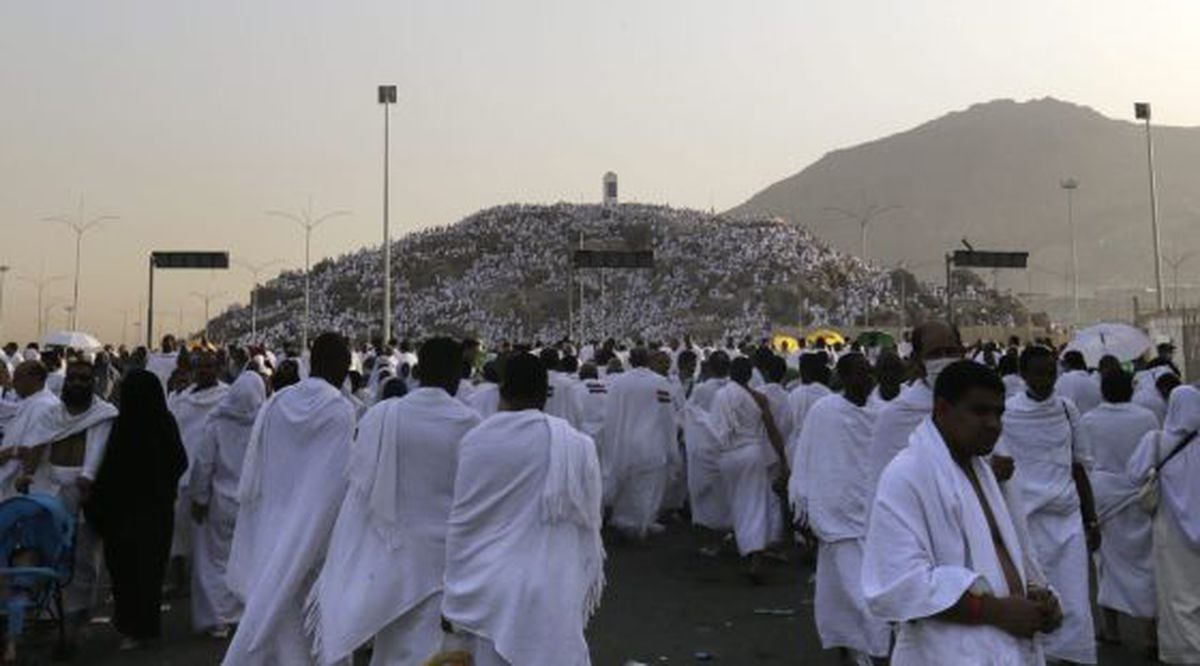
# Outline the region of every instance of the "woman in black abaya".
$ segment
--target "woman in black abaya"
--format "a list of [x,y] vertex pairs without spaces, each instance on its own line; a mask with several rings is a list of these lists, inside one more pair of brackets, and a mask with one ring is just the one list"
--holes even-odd
[[130,649],[161,635],[160,607],[164,574],[172,540],[174,507],[178,482],[188,463],[175,420],[167,408],[163,390],[156,376],[144,370],[134,370],[125,377],[120,388],[120,413],[111,434],[87,509],[87,518],[102,537],[105,557],[112,581],[115,604],[114,625],[123,636],[122,649]]

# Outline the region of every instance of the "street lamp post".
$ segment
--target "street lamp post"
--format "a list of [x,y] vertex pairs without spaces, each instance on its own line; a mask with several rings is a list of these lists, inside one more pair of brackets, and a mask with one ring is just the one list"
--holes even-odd
[[[900,207],[895,205],[880,206],[872,204],[860,210],[854,210],[836,207],[827,207],[826,211],[834,213],[844,219],[856,221],[860,228],[860,255],[863,262],[868,264],[870,259],[868,249],[868,234],[869,226],[874,219],[888,212],[895,210]],[[864,326],[870,326],[871,309],[869,298],[865,305]]]
[[389,145],[390,135],[390,106],[397,102],[397,89],[395,85],[379,85],[378,90],[378,103],[383,106],[384,124],[383,187],[383,296],[382,311],[384,344],[388,343],[392,336],[391,308],[392,304],[391,253],[389,218],[389,174],[390,152]]
[[1073,216],[1073,195],[1079,184],[1075,178],[1068,178],[1060,181],[1060,187],[1066,192],[1067,200],[1068,223],[1070,236],[1072,271],[1072,284],[1073,318],[1075,327],[1080,326],[1079,287],[1077,244]]
[[243,261],[236,262],[239,266],[251,273],[253,280],[253,284],[251,292],[251,323],[252,327],[251,336],[252,340],[257,340],[257,317],[258,313],[257,296],[257,292],[259,285],[259,277],[264,270],[272,266],[282,263],[282,260],[273,260],[259,264],[253,264]]
[[1173,278],[1172,282],[1173,290],[1173,308],[1179,309],[1179,270],[1182,265],[1196,255],[1196,252],[1188,252],[1175,257],[1164,257],[1164,261],[1171,266]]
[[1143,102],[1134,103],[1135,119],[1144,120],[1149,177],[1150,206],[1155,266],[1156,294],[1156,302],[1158,310],[1163,310],[1165,306],[1165,297],[1162,276],[1162,265],[1160,236],[1158,224],[1156,181],[1151,125],[1151,107],[1149,103]]
[[280,211],[267,211],[267,214],[290,220],[298,224],[304,230],[305,238],[304,306],[304,316],[302,328],[302,349],[307,350],[310,320],[310,248],[312,231],[321,224],[335,217],[348,215],[350,211],[334,211],[318,217],[313,217],[311,197],[308,206],[297,214]]
[[212,342],[209,338],[210,304],[212,299],[223,296],[225,292],[196,292],[194,291],[189,293],[203,302],[204,312],[204,341],[207,343]]
[[72,229],[76,235],[73,296],[70,314],[70,329],[77,330],[77,325],[81,253],[82,236],[88,231],[106,222],[120,219],[116,216],[104,215],[85,220],[84,213],[84,205],[81,197],[76,216],[74,218],[63,215],[46,217],[42,220],[57,222],[66,225]]
[[0,332],[3,332],[3,308],[4,294],[5,278],[11,267],[7,265],[0,265]]
[[35,286],[37,293],[37,310],[39,317],[37,335],[39,339],[45,336],[48,316],[43,308],[43,300],[45,288],[53,282],[65,279],[65,276],[52,276],[48,277],[41,275],[37,278],[31,278],[26,276],[18,275],[18,279],[31,283]]

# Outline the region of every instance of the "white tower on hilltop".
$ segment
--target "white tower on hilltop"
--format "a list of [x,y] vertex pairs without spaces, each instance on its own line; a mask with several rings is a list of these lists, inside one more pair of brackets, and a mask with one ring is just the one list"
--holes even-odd
[[613,172],[609,171],[604,174],[602,192],[603,204],[606,206],[615,206],[618,202],[618,198],[617,175]]

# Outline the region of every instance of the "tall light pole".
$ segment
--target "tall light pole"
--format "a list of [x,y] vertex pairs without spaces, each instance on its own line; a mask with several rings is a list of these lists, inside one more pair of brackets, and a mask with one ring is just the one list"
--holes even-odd
[[1164,257],[1164,261],[1168,263],[1172,269],[1173,277],[1172,286],[1173,284],[1173,307],[1179,309],[1179,268],[1187,261],[1196,256],[1197,252],[1189,252],[1173,257],[1170,256]]
[[296,214],[280,211],[267,211],[267,214],[290,220],[298,224],[304,230],[305,246],[304,301],[304,316],[302,328],[302,349],[307,351],[310,320],[310,255],[311,235],[313,230],[323,223],[335,217],[349,215],[349,211],[335,211],[319,216],[314,216],[312,210],[312,203],[310,198],[307,207]]
[[37,335],[38,339],[43,338],[46,334],[46,325],[48,321],[48,315],[46,309],[43,308],[43,300],[45,288],[53,282],[66,279],[65,276],[60,275],[47,277],[43,274],[36,278],[18,275],[18,279],[28,282],[35,286],[37,293],[38,328]]
[[1162,276],[1162,266],[1160,236],[1158,224],[1158,218],[1156,183],[1151,125],[1151,107],[1149,103],[1143,102],[1134,103],[1135,119],[1144,120],[1148,164],[1151,217],[1155,267],[1156,293],[1156,302],[1158,310],[1162,311],[1165,307],[1165,297]]
[[81,196],[76,216],[70,217],[65,215],[51,216],[43,218],[44,221],[51,221],[64,224],[72,229],[76,236],[73,296],[71,310],[69,327],[72,331],[77,329],[77,322],[82,238],[85,233],[105,222],[117,220],[118,216],[106,215],[85,219],[83,200]]
[[[864,208],[857,210],[835,207],[827,207],[825,211],[834,213],[842,218],[856,221],[860,228],[860,255],[863,263],[869,263],[868,232],[871,222],[878,217],[900,207],[892,205],[882,206],[871,204]],[[869,298],[865,304],[864,325],[870,327],[871,307]]]
[[391,308],[392,304],[391,250],[389,220],[389,176],[390,154],[389,144],[390,120],[390,105],[397,103],[397,89],[395,85],[379,85],[378,90],[378,103],[383,106],[384,125],[383,186],[383,296],[382,311],[384,344],[386,345],[392,336]]
[[282,260],[272,260],[259,264],[253,264],[243,261],[235,261],[239,266],[251,273],[254,281],[251,292],[251,322],[252,326],[251,339],[257,340],[257,316],[258,312],[257,297],[257,292],[259,285],[259,275],[268,268],[275,265],[281,264]]
[[11,267],[7,265],[0,265],[0,332],[3,332],[3,306],[4,294],[5,278]]
[[202,292],[198,292],[192,291],[190,295],[199,299],[203,302],[204,310],[204,339],[206,343],[212,342],[209,337],[210,303],[212,299],[218,298],[224,295],[224,292],[212,292],[208,291]]
[[1073,324],[1078,327],[1080,322],[1079,292],[1078,294],[1079,282],[1077,247],[1075,229],[1073,221],[1073,195],[1079,184],[1075,178],[1068,178],[1060,181],[1060,186],[1067,194],[1067,208],[1070,239],[1072,271]]

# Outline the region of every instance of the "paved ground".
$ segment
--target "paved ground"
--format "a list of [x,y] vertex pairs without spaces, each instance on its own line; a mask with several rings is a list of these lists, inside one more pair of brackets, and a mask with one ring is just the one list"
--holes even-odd
[[[738,664],[838,664],[836,656],[820,650],[812,619],[812,587],[808,581],[811,571],[796,564],[771,566],[764,586],[750,587],[734,554],[725,551],[715,558],[698,553],[706,539],[683,526],[675,526],[647,546],[610,544],[607,570],[609,583],[601,609],[590,625],[589,638],[595,666],[621,666],[631,660],[651,665],[711,663]],[[159,645],[131,653],[117,652],[117,637],[107,625],[99,622],[89,625],[74,663],[102,666],[202,666],[219,663],[224,644],[189,634],[186,601],[172,602],[167,617],[165,640]],[[1143,664],[1133,630],[1126,631],[1131,648],[1105,648],[1101,654],[1101,664]],[[27,663],[50,663],[44,645]]]

